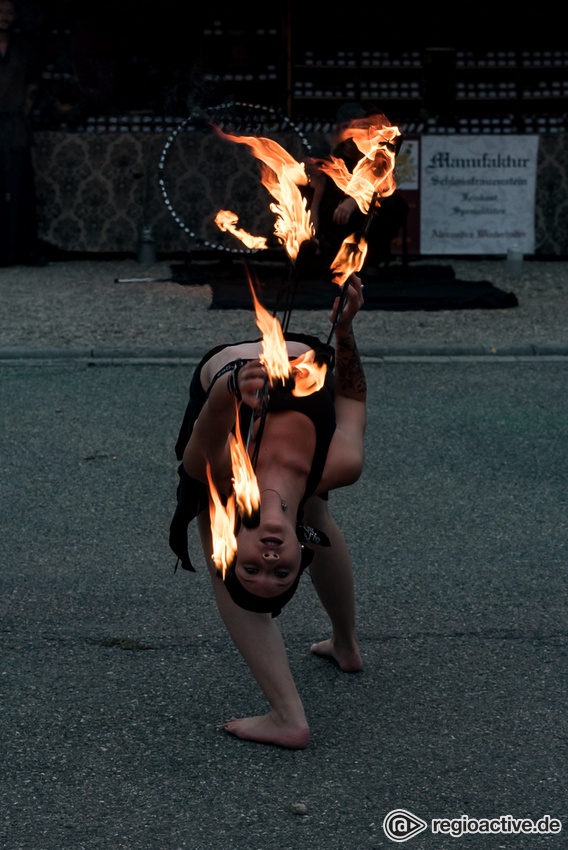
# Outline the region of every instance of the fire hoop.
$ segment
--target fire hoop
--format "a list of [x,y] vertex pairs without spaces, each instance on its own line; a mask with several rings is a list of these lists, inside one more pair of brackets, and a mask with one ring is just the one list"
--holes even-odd
[[[271,116],[272,122],[281,122],[298,136],[307,153],[311,152],[311,146],[302,131],[288,118],[278,113],[274,108],[257,104],[251,104],[239,102],[228,102],[208,109],[194,109],[188,118],[181,122],[167,138],[158,163],[158,182],[165,205],[176,223],[187,235],[209,249],[235,254],[255,254],[259,250],[242,247],[228,247],[203,238],[197,235],[193,229],[187,225],[175,209],[166,188],[164,173],[169,152],[177,136],[198,119],[204,123],[210,123],[210,115],[229,111],[230,117],[220,125],[234,133],[253,135],[261,131],[267,132],[266,121],[258,118],[251,120],[251,110],[254,115],[258,112]],[[239,109],[247,110],[247,115],[240,118],[234,112]]]

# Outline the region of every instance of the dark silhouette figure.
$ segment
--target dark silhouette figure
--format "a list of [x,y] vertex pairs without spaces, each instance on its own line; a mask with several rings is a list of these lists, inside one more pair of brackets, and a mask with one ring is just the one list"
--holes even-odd
[[35,263],[37,255],[37,222],[33,171],[31,155],[31,135],[29,119],[38,85],[39,72],[31,47],[25,40],[13,31],[16,18],[16,11],[12,0],[0,0],[0,264]]

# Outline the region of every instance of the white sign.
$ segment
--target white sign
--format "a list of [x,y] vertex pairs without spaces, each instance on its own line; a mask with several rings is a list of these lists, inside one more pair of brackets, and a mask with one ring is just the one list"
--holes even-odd
[[534,215],[538,136],[491,135],[487,136],[422,136],[421,157],[420,250],[422,254],[505,254],[512,248],[527,254],[534,253]]

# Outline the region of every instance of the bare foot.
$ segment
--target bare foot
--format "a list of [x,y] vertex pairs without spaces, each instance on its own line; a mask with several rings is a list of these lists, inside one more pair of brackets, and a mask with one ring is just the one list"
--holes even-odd
[[357,672],[362,668],[363,664],[361,656],[357,645],[353,645],[345,648],[336,645],[334,638],[333,638],[311,645],[311,652],[317,655],[329,658],[335,661],[343,672]]
[[272,744],[293,749],[302,749],[307,746],[310,736],[309,727],[305,724],[279,724],[274,718],[271,712],[265,715],[238,719],[234,718],[223,724],[223,728],[228,732],[242,739],[254,741],[261,743]]

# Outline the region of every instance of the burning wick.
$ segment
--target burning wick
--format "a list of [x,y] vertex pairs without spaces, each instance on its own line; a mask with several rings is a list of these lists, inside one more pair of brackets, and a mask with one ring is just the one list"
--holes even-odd
[[329,345],[341,316],[347,296],[349,285],[349,280],[352,274],[356,274],[362,269],[367,253],[368,246],[365,237],[361,235],[352,234],[343,241],[342,245],[331,266],[334,281],[342,288],[337,312],[327,341]]
[[209,463],[207,461],[206,470],[209,487],[210,521],[212,540],[212,560],[216,567],[221,573],[224,581],[227,571],[231,566],[236,556],[237,550],[237,543],[234,531],[236,514],[234,496],[229,497],[226,507],[222,504],[220,496],[213,482]]
[[315,351],[312,349],[291,362],[291,368],[294,381],[294,388],[291,393],[297,397],[307,396],[321,389],[324,384],[327,371],[327,364],[319,364],[315,362]]
[[223,138],[233,143],[242,144],[248,147],[254,157],[261,161],[261,182],[276,201],[269,206],[276,217],[274,232],[279,241],[283,244],[292,262],[296,260],[302,242],[309,240],[316,234],[307,207],[307,199],[303,198],[297,186],[306,185],[308,181],[303,165],[299,163],[283,148],[275,141],[267,138],[250,136],[233,136],[222,132],[219,128],[215,127],[218,134]]
[[262,305],[257,298],[250,274],[247,269],[248,280],[253,300],[257,325],[262,334],[262,352],[260,359],[266,369],[268,379],[271,384],[275,381],[285,382],[290,376],[290,365],[287,348],[280,323],[277,318],[273,317]]
[[258,484],[247,449],[243,441],[240,425],[238,403],[235,424],[235,434],[229,434],[229,440],[233,477],[233,487],[238,509],[246,528],[256,528],[260,522],[260,493]]
[[248,279],[255,309],[257,325],[263,334],[261,361],[265,366],[267,373],[267,378],[271,385],[276,381],[284,383],[289,381],[293,384],[292,393],[295,397],[307,396],[321,389],[324,383],[327,370],[327,364],[319,364],[315,362],[315,353],[312,349],[300,356],[290,361],[286,344],[280,323],[277,318],[271,316],[268,312],[260,303],[256,295],[250,274],[247,269]]
[[220,210],[217,214],[214,220],[215,224],[224,232],[229,232],[238,239],[248,248],[254,250],[263,250],[267,248],[267,239],[264,237],[256,237],[237,227],[238,220],[238,216],[230,211]]
[[322,161],[319,166],[336,184],[343,192],[354,199],[362,213],[367,214],[379,197],[388,197],[394,193],[396,186],[393,175],[397,148],[401,135],[399,129],[390,125],[386,118],[376,116],[356,121],[342,131],[341,141],[350,137],[363,155],[351,173],[342,159],[331,156],[331,161]]
[[361,235],[352,234],[345,238],[338,252],[331,265],[331,269],[334,282],[341,287],[345,284],[351,275],[359,272],[362,268],[367,254],[368,246],[365,238]]

